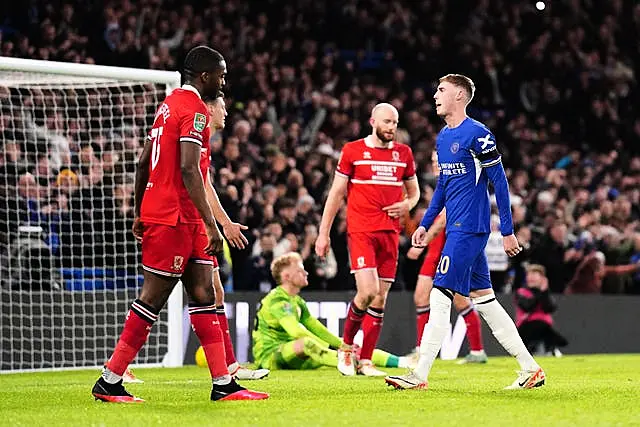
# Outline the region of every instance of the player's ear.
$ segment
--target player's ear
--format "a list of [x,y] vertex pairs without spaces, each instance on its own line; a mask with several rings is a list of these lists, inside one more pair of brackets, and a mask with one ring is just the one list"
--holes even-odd
[[200,78],[203,83],[207,83],[210,77],[208,72],[203,72],[201,73],[200,74]]
[[369,122],[369,124],[373,127],[375,123],[375,121],[373,117],[370,117]]

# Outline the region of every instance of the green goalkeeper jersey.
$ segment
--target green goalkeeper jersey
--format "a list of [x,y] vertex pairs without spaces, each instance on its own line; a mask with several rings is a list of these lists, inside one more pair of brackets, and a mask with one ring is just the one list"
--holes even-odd
[[314,339],[321,345],[325,347],[331,346],[336,347],[340,345],[341,340],[326,329],[322,323],[311,315],[304,300],[299,295],[291,296],[283,288],[279,286],[270,291],[261,301],[255,320],[254,330],[252,334],[253,342],[253,352],[254,360],[258,365],[272,355],[280,345],[302,337],[309,337]]

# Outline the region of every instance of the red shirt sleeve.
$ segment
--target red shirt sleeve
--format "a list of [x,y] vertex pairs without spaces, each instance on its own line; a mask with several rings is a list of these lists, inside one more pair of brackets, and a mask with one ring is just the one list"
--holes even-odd
[[352,177],[354,165],[350,155],[349,145],[345,145],[342,150],[341,153],[336,170],[336,173],[344,176],[348,178]]
[[208,112],[204,103],[200,102],[201,103],[194,103],[183,110],[179,118],[179,122],[180,142],[185,142],[194,143],[203,146],[205,131],[207,128],[209,119]]
[[403,177],[404,180],[412,178],[416,173],[416,169],[414,157],[411,148],[407,147],[407,166],[405,169]]

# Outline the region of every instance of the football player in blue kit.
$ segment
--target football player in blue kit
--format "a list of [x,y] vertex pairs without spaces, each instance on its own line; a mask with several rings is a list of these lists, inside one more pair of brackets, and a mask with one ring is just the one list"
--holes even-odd
[[496,299],[491,284],[485,249],[490,232],[490,205],[488,189],[489,182],[493,183],[500,216],[500,224],[505,252],[512,258],[522,250],[514,234],[511,212],[508,184],[494,136],[485,125],[467,116],[465,109],[474,96],[475,86],[470,78],[458,74],[450,74],[441,78],[434,96],[437,114],[447,123],[437,136],[436,147],[440,169],[439,179],[429,207],[412,238],[412,246],[424,247],[427,231],[439,213],[446,207],[446,242],[439,262],[430,296],[431,314],[422,337],[417,368],[401,376],[387,376],[384,381],[398,389],[426,389],[428,376],[449,326],[452,300],[455,293],[471,297],[476,308],[498,341],[521,364],[517,379],[506,389],[524,389],[542,386],[545,382],[545,373],[532,357],[520,337],[513,321]]

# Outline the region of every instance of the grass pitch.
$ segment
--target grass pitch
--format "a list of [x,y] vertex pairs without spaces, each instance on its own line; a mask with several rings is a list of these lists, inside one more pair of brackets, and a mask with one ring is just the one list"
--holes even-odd
[[[343,378],[333,368],[310,371],[275,371],[268,379],[242,383],[250,388],[271,393],[270,400],[255,402],[209,402],[210,382],[206,368],[190,367],[175,369],[136,369],[136,375],[146,383],[130,385],[128,390],[148,402],[140,405],[107,404],[94,401],[89,391],[98,375],[98,371],[77,371],[0,375],[0,425],[15,426],[70,425],[87,426],[144,426],[153,425],[184,426],[351,426],[502,426],[587,426],[640,425],[640,355],[617,355],[613,356],[566,356],[560,359],[544,358],[539,359],[547,375],[547,386],[534,390],[506,391],[501,389],[515,379],[516,361],[505,358],[491,358],[487,365],[458,365],[453,362],[437,360],[430,378],[430,386],[428,391],[396,391],[386,387],[382,378]],[[390,369],[388,373],[399,373],[403,370]]]

